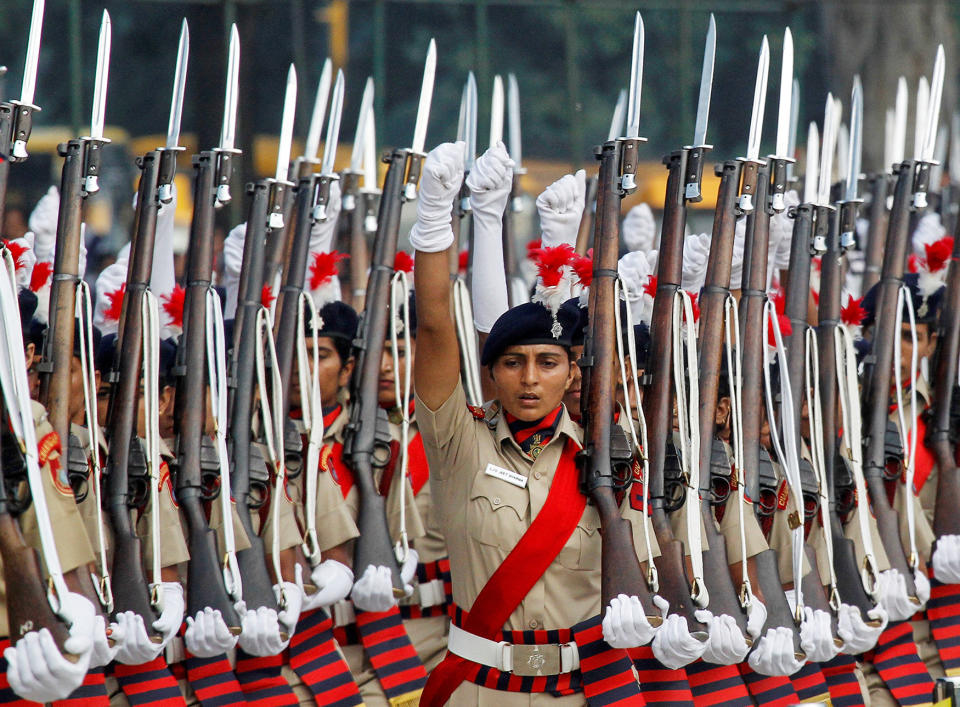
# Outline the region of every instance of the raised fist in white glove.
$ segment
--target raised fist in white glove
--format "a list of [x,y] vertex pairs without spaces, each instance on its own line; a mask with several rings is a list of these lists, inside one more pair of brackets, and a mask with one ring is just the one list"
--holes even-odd
[[622,224],[622,236],[627,249],[632,252],[637,251],[646,252],[652,250],[656,236],[656,226],[654,217],[650,206],[644,202],[630,209]]
[[28,632],[12,646],[4,650],[4,657],[7,661],[7,679],[14,692],[25,699],[41,702],[47,702],[65,698],[81,684],[88,669],[92,652],[95,610],[92,603],[81,595],[69,592],[60,597],[59,616],[70,625],[69,636],[62,647],[75,661],[66,658],[57,647],[48,629]]
[[942,583],[949,584],[955,584],[960,583],[960,535],[945,535],[937,538],[931,561],[935,578]]
[[542,248],[554,247],[564,244],[574,246],[585,202],[585,170],[579,170],[573,175],[566,175],[552,184],[538,196],[536,203],[539,215],[542,237]]
[[159,587],[159,606],[161,613],[157,620],[152,623],[153,628],[162,635],[163,641],[161,645],[165,646],[177,633],[183,622],[185,607],[185,600],[183,586],[178,582],[160,582]]
[[702,657],[704,661],[719,665],[733,665],[742,662],[750,648],[734,617],[724,614],[716,616],[707,610],[698,610],[694,613],[698,621],[707,625],[709,629],[708,640]]
[[693,662],[702,656],[706,648],[706,635],[701,639],[690,633],[686,619],[676,614],[668,614],[669,603],[658,595],[654,595],[654,602],[660,610],[664,620],[653,638],[652,649],[655,657],[665,666],[671,669],[678,669]]
[[804,663],[804,659],[798,659],[794,650],[793,631],[785,626],[768,629],[766,633],[756,644],[748,659],[749,666],[757,673],[770,676],[791,675],[800,670]]
[[117,662],[128,665],[140,665],[154,660],[163,650],[163,644],[153,642],[146,629],[143,617],[132,611],[125,611],[116,615],[115,620],[123,637],[123,641],[117,643],[118,652],[115,658]]
[[788,268],[790,255],[794,219],[790,218],[789,213],[790,208],[799,205],[799,196],[796,190],[791,189],[784,193],[785,210],[779,214],[773,215],[770,220],[770,237],[768,261],[768,272],[772,274],[775,269],[783,270]]
[[634,648],[648,644],[653,638],[657,629],[650,625],[644,609],[637,596],[628,596],[623,593],[612,599],[604,614],[602,622],[602,631],[604,639],[611,647],[619,649]]
[[755,596],[753,596],[747,609],[747,630],[749,635],[755,640],[759,638],[767,619],[768,613],[763,602]]
[[888,620],[887,614],[882,605],[878,604],[872,609],[868,611],[867,615],[871,622],[879,625],[873,626],[865,622],[858,607],[848,604],[841,603],[838,613],[838,636],[845,642],[841,649],[844,654],[851,655],[858,655],[872,649],[887,626]]
[[53,262],[60,200],[57,186],[50,186],[47,191],[35,206],[28,219],[28,225],[34,236],[34,251],[39,262]]
[[302,575],[302,568],[299,564],[295,567],[297,583],[303,596],[303,611],[308,611],[318,608],[332,605],[348,597],[354,583],[354,576],[352,570],[343,564],[331,558],[322,562],[311,571],[311,581],[318,590],[312,594],[307,594],[303,586]]
[[394,597],[391,571],[389,567],[368,565],[360,579],[353,586],[351,596],[354,606],[358,609],[371,612],[383,612],[388,610],[397,603]]
[[[122,636],[118,633],[122,630],[115,624],[111,624],[111,634],[108,638],[106,633],[107,627],[105,617],[97,613],[94,618],[94,628],[92,633],[93,643],[89,666],[90,668],[103,667],[114,660],[118,651],[118,646],[122,641]],[[109,642],[114,641],[113,645]]]
[[802,650],[806,653],[808,661],[817,663],[826,662],[834,658],[839,652],[839,648],[833,639],[831,624],[831,617],[829,613],[819,609],[815,610],[810,607],[804,607],[804,617],[800,629],[800,643]]
[[287,643],[281,635],[281,628],[277,610],[264,606],[259,607],[255,610],[247,610],[244,600],[235,603],[234,607],[240,616],[242,629],[239,639],[239,645],[246,653],[256,656],[271,656],[280,653]]
[[462,185],[464,169],[464,142],[442,144],[433,149],[427,156],[424,162],[421,176],[417,206],[417,220],[410,232],[410,240],[415,249],[425,252],[437,252],[446,250],[453,242],[453,234],[451,224],[453,202]]
[[683,289],[694,292],[699,292],[704,285],[707,265],[712,239],[711,234],[706,233],[688,235],[684,240],[681,285]]
[[202,658],[209,658],[223,654],[237,644],[239,638],[233,634],[223,619],[220,611],[207,607],[203,611],[197,612],[196,617],[186,617],[187,626],[184,637],[185,645],[189,653]]
[[331,252],[334,248],[334,239],[338,218],[342,204],[340,184],[338,180],[332,180],[329,186],[329,198],[325,208],[326,219],[313,221],[311,228],[310,243],[309,249],[311,253],[322,252]]
[[479,216],[493,217],[500,222],[508,200],[512,185],[514,164],[502,142],[498,142],[477,159],[466,180],[466,184],[470,190],[470,200],[475,219]]
[[877,582],[877,590],[876,594],[879,604],[883,606],[891,622],[905,621],[911,618],[920,607],[907,593],[906,582],[902,574],[895,567],[880,572]]
[[278,602],[278,606],[281,606],[277,616],[282,631],[287,634],[287,638],[283,643],[284,649],[295,632],[303,604],[303,593],[297,584],[285,581],[273,586],[274,593]]

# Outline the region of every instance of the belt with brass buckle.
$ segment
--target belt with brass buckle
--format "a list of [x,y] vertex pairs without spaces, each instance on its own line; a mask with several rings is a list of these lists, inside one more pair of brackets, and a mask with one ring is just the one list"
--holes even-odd
[[573,642],[561,644],[515,644],[504,641],[494,641],[466,631],[455,624],[451,624],[447,649],[452,653],[473,662],[522,677],[540,677],[564,674],[580,668],[578,647]]
[[512,658],[509,662],[512,666],[512,673],[517,676],[526,677],[532,677],[550,675],[557,675],[563,672],[561,666],[561,646],[557,644],[513,644],[504,648],[512,652]]

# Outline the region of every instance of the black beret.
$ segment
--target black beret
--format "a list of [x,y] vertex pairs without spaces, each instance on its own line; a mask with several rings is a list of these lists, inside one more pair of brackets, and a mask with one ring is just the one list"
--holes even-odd
[[359,323],[359,317],[356,311],[349,305],[341,301],[333,301],[327,303],[319,309],[318,315],[322,321],[318,335],[337,339],[341,339],[352,342],[356,336]]
[[[73,354],[74,356],[79,358],[81,354],[80,327],[80,320],[75,318]],[[92,347],[95,358],[102,338],[100,330],[95,327],[91,327]]]
[[[920,286],[920,276],[916,273],[909,273],[904,276],[903,281],[908,288],[910,293],[917,323],[935,324],[938,320],[945,289],[943,285],[936,288],[931,294],[925,295]],[[876,283],[864,296],[860,306],[866,311],[863,322],[863,326],[871,326],[875,324],[876,312],[880,283]]]
[[579,306],[579,297],[575,297],[567,300],[561,305],[561,310],[565,311],[570,317],[573,322],[572,328],[569,333],[570,343],[573,346],[579,346],[583,345],[586,335],[586,329],[589,323],[588,308]]
[[[489,367],[509,346],[524,345],[551,344],[569,349],[572,345],[572,333],[576,327],[578,315],[567,309],[560,308],[555,319],[545,307],[538,303],[528,302],[507,310],[494,324],[483,347],[480,364]],[[554,336],[553,329],[559,323],[559,336]]]
[[160,340],[159,351],[159,384],[161,389],[166,386],[175,386],[176,382],[174,373],[178,348],[176,340],[172,337]]
[[115,355],[117,336],[115,332],[101,336],[99,345],[96,350],[95,359],[95,366],[102,376],[109,374],[113,365]]
[[31,334],[33,317],[38,305],[38,299],[36,294],[29,289],[23,288],[18,294],[18,300],[22,334],[25,347],[32,339]]

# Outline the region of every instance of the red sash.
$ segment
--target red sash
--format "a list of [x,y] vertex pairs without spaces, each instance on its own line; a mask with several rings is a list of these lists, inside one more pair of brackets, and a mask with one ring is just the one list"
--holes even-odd
[[[473,603],[463,629],[469,632],[491,640],[498,634],[513,612],[552,563],[573,532],[585,509],[586,499],[579,489],[575,456],[578,450],[577,443],[568,438],[544,506],[517,544],[487,582]],[[448,652],[445,658],[431,673],[421,698],[423,707],[439,707],[447,702],[452,694],[477,664]]]
[[[917,446],[915,459],[913,489],[914,494],[918,494],[928,479],[936,462],[934,455],[927,447],[925,443],[926,433],[926,425],[922,414],[916,417],[914,430],[917,438],[921,443]],[[908,435],[912,445],[913,443],[914,435]]]

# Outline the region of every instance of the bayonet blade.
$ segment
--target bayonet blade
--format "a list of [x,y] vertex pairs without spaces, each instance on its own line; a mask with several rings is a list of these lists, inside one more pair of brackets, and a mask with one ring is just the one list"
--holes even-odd
[[329,175],[333,174],[339,135],[344,95],[344,76],[342,70],[338,70],[336,81],[334,86],[323,156],[321,167],[321,174]]
[[936,142],[933,157],[933,162],[930,169],[930,181],[931,189],[939,194],[942,190],[942,184],[944,168],[947,164],[948,145],[949,139],[948,130],[946,124],[938,127]]
[[850,138],[849,130],[846,123],[840,123],[836,138],[836,147],[834,161],[836,174],[838,175],[838,179],[843,179],[845,184],[848,171],[848,160],[849,156]]
[[862,152],[862,128],[863,108],[862,87],[859,75],[855,75],[852,88],[851,103],[850,130],[846,178],[846,201],[855,201],[858,197],[858,182],[861,164]]
[[785,29],[783,44],[783,55],[781,72],[780,97],[777,127],[776,148],[776,156],[780,158],[788,158],[793,156],[789,154],[790,127],[792,114],[793,70],[794,58],[792,34],[789,27]]
[[808,130],[808,136],[806,146],[806,157],[804,181],[804,203],[816,203],[818,199],[817,190],[819,171],[818,165],[819,137],[819,132],[815,122],[811,120]]
[[921,76],[918,83],[916,112],[915,117],[914,152],[914,159],[920,161],[922,157],[928,119],[929,85],[927,78],[925,76]]
[[276,182],[287,182],[296,108],[297,86],[297,76],[295,67],[292,63],[288,70],[283,108],[280,138],[278,148],[276,171]]
[[490,133],[489,147],[494,147],[497,143],[502,141],[503,133],[504,102],[504,91],[502,77],[499,74],[494,76],[491,106]]
[[626,89],[621,89],[619,93],[617,102],[612,117],[608,134],[608,141],[612,141],[623,134],[625,114],[627,98],[627,93]]
[[365,86],[358,115],[356,131],[351,154],[350,171],[355,172],[359,172],[362,166],[364,146],[364,132],[367,121],[367,111],[372,109],[374,94],[374,82],[372,77],[368,77]]
[[423,153],[424,149],[433,91],[436,66],[436,47],[435,40],[431,39],[429,45],[425,63],[417,115],[413,137],[412,151],[416,153]]
[[514,163],[514,173],[518,173],[522,166],[521,120],[520,115],[520,103],[518,83],[515,74],[509,72],[508,76],[507,99],[508,110],[509,148],[510,157]]
[[716,26],[714,16],[711,12],[706,38],[696,119],[694,139],[693,146],[705,146],[707,131],[713,79],[716,42]]
[[324,124],[332,77],[332,62],[328,57],[324,63],[318,85],[305,145],[304,157],[311,162],[316,160]]
[[477,145],[477,130],[478,94],[476,80],[472,71],[468,73],[467,86],[466,125],[467,130],[466,135],[466,149],[465,170],[468,171],[473,168],[476,159]]
[[792,159],[796,157],[796,145],[799,117],[799,108],[800,88],[798,79],[793,79],[791,103],[791,123],[788,147],[788,156]]
[[459,141],[466,142],[466,133],[467,129],[466,118],[467,88],[466,81],[461,92],[461,98],[458,115],[457,132],[456,140]]
[[954,113],[951,122],[951,138],[949,158],[949,171],[950,181],[956,184],[960,184],[960,113]]
[[378,189],[378,176],[377,171],[376,148],[375,117],[372,104],[366,114],[366,123],[364,129],[364,145],[363,168],[364,179],[363,184],[363,189],[370,191],[374,191]]
[[236,24],[231,26],[228,56],[228,64],[225,94],[223,120],[219,148],[223,151],[233,151],[235,142],[235,135],[238,89],[240,49],[239,42],[239,36]]
[[907,129],[908,95],[908,89],[905,77],[901,76],[898,81],[895,105],[895,124],[893,158],[893,163],[886,165],[887,170],[894,164],[900,164],[905,158],[906,137]]
[[884,131],[884,145],[882,171],[889,169],[894,163],[894,156],[896,136],[896,114],[894,109],[888,108],[886,111]]
[[830,205],[830,190],[832,178],[832,166],[838,123],[837,116],[838,108],[832,94],[828,94],[825,110],[824,121],[824,130],[821,148],[821,155],[819,167],[819,175],[817,199],[817,204],[823,206]]
[[91,132],[90,137],[94,139],[102,139],[105,116],[105,107],[108,78],[111,43],[111,23],[109,14],[105,9],[103,13],[99,37],[97,63],[93,105],[91,117]]
[[45,0],[34,0],[23,77],[20,102],[25,105],[33,105],[39,57]]
[[759,157],[763,117],[765,104],[769,66],[769,47],[767,38],[764,34],[760,52],[749,133],[746,159],[752,161],[757,161]]
[[627,122],[626,138],[639,138],[640,104],[642,85],[645,33],[644,25],[641,15],[638,11],[635,17],[635,22],[632,53],[630,83],[626,118]]
[[926,130],[921,157],[926,162],[932,162],[937,135],[944,77],[944,65],[945,61],[943,45],[938,46],[931,82]]
[[185,85],[189,55],[189,31],[187,21],[184,17],[182,22],[171,102],[166,143],[165,148],[170,149],[178,148],[181,125],[182,112],[185,92]]

